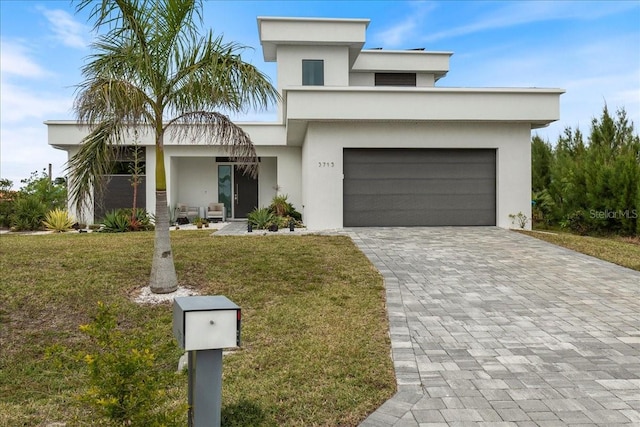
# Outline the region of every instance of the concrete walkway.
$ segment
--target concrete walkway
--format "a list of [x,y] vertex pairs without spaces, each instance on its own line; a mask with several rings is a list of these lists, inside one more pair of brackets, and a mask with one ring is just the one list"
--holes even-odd
[[398,386],[398,393],[364,421],[361,426],[443,426],[447,425],[534,426],[591,426],[640,425],[640,273],[567,250],[509,231],[496,228],[355,228],[345,230],[385,277],[393,356]]

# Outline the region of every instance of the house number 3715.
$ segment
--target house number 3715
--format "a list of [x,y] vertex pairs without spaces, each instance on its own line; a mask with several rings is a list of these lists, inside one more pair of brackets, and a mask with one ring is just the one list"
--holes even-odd
[[335,166],[334,162],[318,162],[318,167],[323,168],[331,167],[331,168]]

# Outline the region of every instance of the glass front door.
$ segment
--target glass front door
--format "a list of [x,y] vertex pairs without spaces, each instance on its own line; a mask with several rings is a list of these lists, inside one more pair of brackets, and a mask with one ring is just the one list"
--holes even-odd
[[238,168],[233,165],[218,165],[218,199],[219,203],[224,203],[227,218],[246,218],[249,213],[257,207],[258,203],[258,181],[248,175],[244,175],[240,168]]
[[232,218],[233,216],[231,201],[232,201],[232,165],[218,165],[218,202],[224,204],[227,218]]

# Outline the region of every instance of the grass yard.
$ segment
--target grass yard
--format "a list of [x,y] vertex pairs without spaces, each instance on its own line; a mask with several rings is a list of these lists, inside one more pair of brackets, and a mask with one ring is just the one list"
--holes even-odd
[[535,232],[518,230],[520,232],[539,239],[607,261],[632,269],[640,271],[640,240],[637,238],[625,238],[616,236],[610,237],[597,237],[583,236],[566,233]]
[[[223,426],[355,426],[395,392],[382,278],[347,236],[210,237],[210,231],[172,231],[175,262],[180,283],[207,295],[226,295],[243,309],[242,348],[224,357],[223,402]],[[78,398],[87,391],[88,376],[84,358],[92,343],[78,326],[89,323],[96,314],[98,301],[117,307],[119,330],[156,355],[156,364],[171,378],[165,391],[171,406],[186,403],[187,376],[175,372],[180,352],[172,335],[171,304],[137,305],[130,298],[147,283],[152,258],[153,232],[116,234],[0,235],[0,426],[41,426],[60,421],[69,426],[110,425],[108,420]]]

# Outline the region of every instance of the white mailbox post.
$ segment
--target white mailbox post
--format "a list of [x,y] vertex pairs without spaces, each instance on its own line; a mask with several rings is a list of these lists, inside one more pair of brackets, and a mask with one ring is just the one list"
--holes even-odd
[[188,381],[189,427],[219,427],[221,423],[222,363],[222,348],[240,347],[241,321],[241,308],[224,296],[192,296],[190,297],[175,297],[173,307],[173,333],[180,346],[188,352]]

